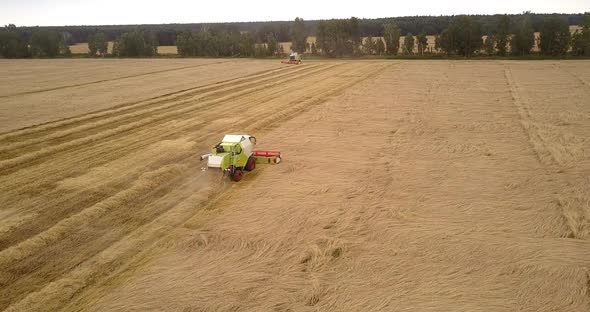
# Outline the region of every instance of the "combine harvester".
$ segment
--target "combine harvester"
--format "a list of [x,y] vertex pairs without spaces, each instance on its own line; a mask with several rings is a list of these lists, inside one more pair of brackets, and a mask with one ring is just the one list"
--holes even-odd
[[296,52],[292,53],[291,53],[288,60],[281,61],[281,63],[286,64],[291,64],[298,65],[302,63],[301,55]]
[[256,168],[256,164],[277,164],[281,162],[281,153],[277,151],[254,151],[254,147],[256,143],[256,138],[249,135],[228,135],[223,136],[223,140],[212,148],[212,153],[206,154],[200,157],[201,161],[207,158],[207,166],[211,168],[220,168],[224,174],[228,174],[232,180],[237,182],[241,180],[243,176],[243,171],[251,171]]

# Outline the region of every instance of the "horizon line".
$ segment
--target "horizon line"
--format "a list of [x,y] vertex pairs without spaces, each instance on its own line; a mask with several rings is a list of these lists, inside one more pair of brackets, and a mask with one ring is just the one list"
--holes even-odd
[[[15,23],[0,23],[6,26],[7,25],[13,24],[20,28],[47,27],[105,27],[112,26],[139,26],[172,25],[183,25],[206,24],[226,24],[249,23],[286,23],[293,22],[294,19],[290,20],[264,20],[248,21],[200,22],[181,22],[159,23],[124,24],[76,24],[54,25],[24,25],[20,26]],[[511,16],[524,15],[526,12],[520,13],[506,13],[484,14],[459,14],[447,15],[443,14],[439,15],[409,15],[385,17],[375,17],[373,18],[355,17],[361,20],[367,20],[390,19],[412,17],[444,17],[467,16],[489,16],[506,15]],[[532,15],[583,15],[590,12],[564,13],[550,12],[552,13],[544,13],[528,11]],[[342,20],[351,18],[355,16],[344,18],[331,18],[307,19],[303,18],[305,22],[336,20]]]

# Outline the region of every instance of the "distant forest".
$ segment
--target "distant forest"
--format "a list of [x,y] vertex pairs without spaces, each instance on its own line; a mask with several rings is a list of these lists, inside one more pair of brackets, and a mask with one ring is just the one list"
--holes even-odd
[[[10,24],[0,30],[0,57],[7,58],[68,57],[72,55],[70,46],[79,43],[88,43],[88,57],[149,57],[158,56],[158,46],[176,46],[179,57],[282,57],[291,50],[313,56],[346,57],[376,56],[383,57],[410,56],[431,57],[454,56],[469,57],[476,56],[525,57],[533,53],[543,56],[559,57],[572,56],[590,57],[590,12],[582,14],[536,14],[525,12],[515,15],[487,15],[425,16],[370,19],[356,18],[306,21],[298,17],[294,21],[194,24],[84,26],[22,27]],[[578,25],[582,27],[571,34],[569,25]],[[281,42],[291,42],[286,50]],[[111,51],[108,42],[113,42]],[[316,39],[308,40],[311,35]]]
[[[105,33],[108,41],[114,41],[124,33],[139,30],[146,32],[152,32],[156,34],[159,45],[166,46],[176,45],[177,35],[184,32],[197,32],[210,28],[220,31],[235,31],[253,33],[255,42],[266,42],[267,34],[272,32],[276,35],[279,42],[291,41],[291,31],[294,21],[275,21],[271,22],[246,22],[220,23],[162,24],[128,25],[78,26],[17,27],[29,35],[38,29],[54,31],[67,34],[66,43],[71,45],[76,43],[87,42],[90,35],[97,32]],[[382,37],[384,30],[383,25],[393,22],[399,26],[402,37],[409,33],[415,34],[424,33],[431,35],[441,34],[450,24],[455,16],[407,16],[403,17],[368,19],[359,19],[359,29],[362,37]],[[551,17],[559,17],[567,20],[570,25],[580,25],[583,14],[538,14],[530,13],[531,20],[534,31],[540,31],[546,18]],[[482,33],[495,33],[497,22],[500,15],[470,15],[481,27]],[[318,26],[321,20],[303,21],[308,35],[313,36],[317,34]],[[523,15],[517,14],[515,15],[508,15],[511,21],[510,25],[517,25],[517,21]]]

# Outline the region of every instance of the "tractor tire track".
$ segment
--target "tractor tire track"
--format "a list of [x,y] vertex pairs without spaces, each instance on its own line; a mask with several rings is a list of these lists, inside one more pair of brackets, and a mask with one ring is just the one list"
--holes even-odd
[[88,82],[76,84],[55,87],[23,92],[16,93],[4,95],[0,95],[0,98],[8,98],[20,96],[53,91],[73,88],[82,87],[97,84],[108,82],[118,81],[126,79],[134,78],[157,74],[168,72],[172,72],[181,70],[188,69],[231,62],[232,61],[219,61],[210,63],[179,67],[160,70],[131,75],[124,76],[110,79],[104,79]]
[[550,165],[556,162],[555,157],[550,153],[545,141],[540,135],[532,119],[530,110],[528,105],[522,97],[517,84],[514,80],[512,72],[510,67],[506,67],[504,71],[504,75],[508,85],[513,102],[516,107],[520,117],[522,129],[529,139],[532,148],[539,162],[545,165]]
[[[41,143],[44,145],[53,145],[58,144],[62,141],[71,141],[73,136],[77,135],[81,137],[85,136],[87,131],[92,130],[96,132],[102,130],[94,128],[111,128],[111,124],[117,123],[121,121],[136,119],[163,111],[169,111],[173,108],[175,109],[192,105],[196,101],[207,101],[225,93],[235,94],[238,90],[245,90],[250,87],[257,86],[261,83],[270,82],[274,82],[289,75],[293,77],[295,73],[299,73],[299,71],[290,72],[267,76],[257,76],[253,78],[245,79],[243,83],[235,82],[200,89],[201,92],[194,91],[190,93],[186,93],[176,94],[172,97],[163,100],[159,99],[153,102],[143,102],[139,107],[127,108],[119,113],[116,108],[106,114],[105,113],[104,118],[95,117],[91,119],[87,119],[76,127],[69,126],[51,133],[31,139],[25,139],[21,137],[16,137],[17,142],[0,148],[0,155],[4,159],[10,159],[12,155],[21,155],[24,153],[20,149]],[[315,67],[308,67],[301,71],[305,72],[309,71]],[[205,107],[206,102],[199,105]]]
[[[229,99],[43,157],[36,164],[20,166],[0,178],[0,202],[10,202],[0,213],[0,234],[5,243],[0,251],[0,311],[66,311],[152,309],[195,310],[270,310],[275,309],[364,310],[453,308],[466,310],[485,306],[497,310],[588,310],[588,215],[581,215],[588,206],[588,161],[541,164],[528,142],[532,139],[522,131],[522,118],[531,118],[555,158],[564,155],[551,144],[562,144],[547,129],[580,136],[588,133],[584,90],[574,90],[580,84],[542,62],[511,64],[509,69],[499,62],[405,62],[403,68],[390,68],[391,62],[351,62],[291,81]],[[212,170],[202,170],[198,156],[227,132],[253,132],[265,146],[275,146],[287,155],[284,165],[255,171],[236,185]],[[110,130],[106,125],[52,140],[63,143]],[[558,218],[559,208],[551,205],[557,195],[560,209],[571,211],[569,232]],[[545,123],[559,122],[562,112],[577,114],[558,127],[544,128]],[[6,223],[21,216],[29,221],[15,224],[8,235]],[[546,77],[537,67],[544,67],[560,77]],[[579,188],[570,194],[564,180]],[[21,151],[34,153],[36,146]],[[125,125],[122,119],[112,128]],[[166,108],[152,115],[166,114]]]
[[[318,82],[307,90],[302,89],[306,82],[294,80],[286,86],[299,88],[296,92],[285,94],[284,89],[279,86],[275,86],[271,90],[259,90],[247,97],[250,109],[245,112],[244,118],[229,128],[236,129],[264,129],[308,109],[341,91],[345,88],[383,69],[383,66],[369,65],[356,69],[364,73],[352,81],[350,78],[326,79],[334,75],[334,68],[326,71],[324,75],[320,75],[316,78]],[[85,253],[89,258],[82,263],[88,263],[96,261],[102,262],[102,257],[92,260],[94,255],[100,252],[104,253],[106,246],[113,246],[113,237],[103,238],[98,234],[80,236],[75,234],[82,230],[75,222],[63,222],[53,226],[48,234],[43,232],[37,238],[24,241],[20,244],[0,252],[0,262],[7,264],[23,263],[16,272],[25,272],[27,267],[26,259],[37,259],[38,252],[50,253],[50,249],[61,247],[67,247],[64,252],[74,252],[82,246],[91,249],[96,245],[96,250]],[[18,280],[19,287],[8,287],[13,290],[7,298],[11,298],[10,303],[2,302],[2,308],[15,303],[13,299],[22,298],[32,291],[26,285],[34,280],[36,286],[34,291],[41,289],[39,294],[58,286],[63,287],[67,278],[57,278],[61,275],[80,265],[79,259],[39,266],[32,265],[33,271],[25,275],[13,276],[2,281],[11,284]],[[197,117],[205,119],[203,124],[213,121],[244,104],[238,99],[236,99],[227,104],[220,107],[213,107],[211,112],[204,115],[195,113],[184,116],[189,121]],[[100,223],[108,227],[109,222],[115,222],[123,217],[118,209],[110,210],[97,210],[100,204],[96,203],[87,213],[86,208],[77,214],[70,214],[69,220],[76,220],[94,211],[101,211]],[[163,168],[168,164],[185,168],[194,168],[198,163],[192,149],[188,150],[166,160],[162,160],[159,165]],[[134,225],[130,226],[130,231],[121,234],[116,241],[121,241],[122,237],[161,217],[166,217],[167,209],[160,207],[153,207],[145,211],[152,216],[141,221],[133,221]],[[193,129],[194,133],[203,133],[196,138],[197,147],[201,148],[206,146],[206,142],[214,139],[227,130],[217,126],[210,131],[205,131],[201,128]],[[166,136],[181,133],[191,126],[185,125],[178,128],[170,128],[170,133],[163,133],[153,137],[153,141],[157,141]],[[97,281],[87,276],[96,276],[104,266],[99,265],[83,274],[88,278],[84,283],[92,283]],[[164,185],[163,189],[173,192],[173,185],[178,185],[179,180],[171,179],[167,182],[158,180],[157,185]],[[148,202],[157,202],[153,199],[166,195],[166,192],[161,192],[159,196],[146,194],[147,197],[137,204],[143,208]],[[125,263],[124,259],[131,259],[137,252],[132,252],[116,260],[116,267],[121,266]],[[154,131],[154,126],[129,135],[127,138],[139,135],[148,135]],[[99,150],[109,142],[105,141],[103,143],[89,147],[88,153],[90,157],[90,150]],[[68,237],[77,237],[76,245],[67,245],[67,242],[62,242]],[[181,172],[179,179],[181,180],[190,177],[192,173]],[[183,214],[195,214],[194,209],[185,208]],[[268,110],[270,103],[279,104],[276,109]],[[128,216],[138,216],[132,211],[125,211]],[[115,154],[114,158],[125,157],[126,154]],[[351,68],[339,68],[338,72],[344,72]],[[27,306],[28,300],[24,300],[22,306]],[[313,96],[304,96],[309,92],[313,92]],[[200,173],[198,177],[205,177],[206,173]],[[63,159],[70,164],[73,159]],[[50,237],[58,240],[52,244]],[[113,202],[118,197],[109,197]],[[94,158],[95,164],[101,162]],[[111,261],[106,267],[114,265]],[[144,147],[150,142],[143,142]],[[154,239],[151,235],[147,241]],[[166,128],[165,124],[158,127]],[[136,146],[131,149],[140,149]],[[177,220],[186,220],[184,217]],[[106,269],[110,272],[115,269]],[[61,269],[55,268],[56,264]],[[47,276],[46,280],[42,276]],[[51,283],[51,287],[46,283]],[[19,293],[14,293],[15,289]],[[290,99],[285,101],[281,99]]]
[[[157,136],[153,136],[147,141],[139,141],[134,137],[148,136],[152,128],[145,130],[145,134],[137,133],[133,135],[130,133],[123,133],[125,139],[112,138],[103,142],[97,146],[89,146],[75,154],[76,159],[68,159],[67,162],[75,164],[93,164],[93,166],[100,166],[112,160],[126,156],[127,154],[163,139],[167,136],[182,130],[177,128],[172,128],[170,132],[162,132]],[[53,184],[55,180],[62,180],[68,177],[67,173],[56,172],[53,165],[44,166],[43,170],[32,170],[36,175],[30,180],[25,179],[13,176],[10,179],[14,181],[21,180],[22,184],[13,183],[13,188],[6,190],[6,197],[10,198],[14,198],[14,201],[7,200],[8,205],[15,205],[19,204],[18,194],[34,194],[34,192],[26,189],[33,189],[42,185]],[[70,207],[72,206],[61,201],[50,205],[41,199],[36,203],[30,203],[31,208],[40,205],[44,205],[48,211],[52,211],[59,210],[61,206]],[[285,96],[284,92],[278,90],[273,93],[269,93],[270,97],[266,99],[259,96],[254,96],[253,104],[259,102],[262,106],[267,100],[271,100],[279,96]],[[6,236],[23,239],[27,236],[17,235],[15,229],[6,234]],[[6,246],[15,243],[6,241],[0,235],[0,246]],[[24,226],[19,232],[31,233],[34,229]],[[238,106],[244,104],[238,100],[233,107],[228,108],[228,111],[234,110]],[[62,200],[67,200],[71,197],[75,198],[77,196],[73,194],[69,196],[58,196]],[[57,218],[52,214],[45,216],[45,220],[49,221]],[[218,112],[211,115],[211,121],[219,118]],[[86,170],[90,167],[83,167],[76,170]],[[49,178],[52,179],[49,181],[38,181]],[[38,224],[35,229],[41,230]],[[100,151],[97,155],[96,149]],[[201,115],[202,118],[208,115]],[[168,128],[165,125],[161,128]],[[103,198],[100,196],[95,199]]]
[[241,77],[219,81],[214,83],[202,85],[173,92],[156,96],[148,99],[120,104],[109,108],[95,111],[77,116],[32,126],[17,130],[0,134],[0,142],[10,143],[11,142],[17,142],[34,137],[37,135],[42,136],[47,135],[46,131],[58,129],[63,129],[85,123],[91,120],[125,112],[129,110],[138,109],[145,105],[158,104],[161,102],[169,101],[185,95],[191,95],[192,92],[202,92],[214,90],[235,83],[255,80],[260,77],[266,77],[281,72],[288,71],[288,68],[280,68],[276,69],[269,69]]
[[[281,84],[291,79],[302,76],[292,76],[282,80],[268,79],[268,84],[260,85],[248,85],[243,88],[238,87],[236,92],[220,97],[194,105],[192,100],[180,104],[187,104],[170,110],[166,109],[175,106],[173,102],[170,107],[156,108],[138,116],[131,114],[131,118],[124,118],[127,116],[114,117],[113,124],[125,124],[116,129],[111,125],[108,120],[99,125],[109,129],[109,130],[96,133],[95,137],[86,135],[73,140],[63,140],[67,143],[65,143],[29,153],[19,153],[19,156],[0,161],[0,174],[7,169],[26,163],[32,164],[32,161],[44,156],[52,154],[59,151],[62,151],[107,137],[151,124],[157,121],[168,120],[177,116],[183,114],[214,104],[257,91]],[[153,117],[151,113],[157,112],[159,110],[166,110],[166,112]],[[43,138],[34,141],[35,143],[46,142]],[[57,134],[58,138],[70,134]],[[320,72],[320,69],[313,72]],[[88,130],[83,128],[81,131]],[[87,126],[92,127],[93,125]]]
[[553,66],[560,71],[562,71],[574,78],[583,86],[583,90],[588,94],[590,94],[590,82],[585,79],[578,74],[564,68],[559,64],[554,64]]
[[[82,152],[76,153],[77,159],[69,159],[68,162],[79,164],[94,163],[94,166],[99,166],[107,162],[111,159],[116,159],[125,156],[123,149],[129,152],[142,148],[147,145],[151,144],[150,141],[137,141],[132,135],[129,141],[113,139],[112,141],[106,141],[97,146],[91,146],[87,147],[88,153]],[[39,175],[32,178],[37,179],[46,179],[50,176],[52,180],[64,179],[68,176],[60,176],[60,172],[53,170],[53,166],[50,165],[45,167],[43,171],[32,170]],[[22,180],[24,188],[33,187],[39,187],[35,183],[36,181],[27,180],[13,176],[11,180]],[[9,193],[12,192],[15,198],[20,193],[27,194],[31,192],[18,187],[5,190]],[[152,137],[152,141],[157,141],[170,134],[168,133],[161,133],[161,136]],[[284,96],[284,93],[279,90],[267,100],[271,100],[277,96]],[[255,96],[254,102],[259,102],[263,105],[266,99]],[[219,115],[213,114],[210,121],[217,119]],[[59,203],[52,209],[57,209],[65,203]],[[41,184],[53,183],[50,181],[42,181]],[[180,129],[173,128],[172,132],[180,131]],[[8,204],[19,204],[17,200]],[[81,155],[89,155],[84,158],[79,158]],[[101,153],[96,155],[97,148]],[[51,214],[46,218],[52,219]],[[137,136],[144,136],[138,132]],[[237,102],[236,105],[241,105],[241,102]],[[30,206],[36,207],[35,203]],[[235,108],[229,108],[230,111]]]
[[[109,140],[102,143],[104,148],[100,149],[101,153],[105,155],[114,152],[120,155],[123,150],[128,150],[137,148],[145,145],[155,140],[163,138],[167,133],[161,134],[150,141],[139,141],[134,137],[130,137],[128,141],[123,142],[115,137],[113,137]],[[82,146],[83,150],[75,156],[78,157],[74,163],[84,163],[89,160],[97,158],[97,156],[103,156],[95,154],[95,148],[91,146]],[[45,167],[40,171],[35,171],[39,174],[34,177],[42,179],[44,177],[53,176],[60,173],[56,172],[46,172],[46,170],[53,171],[50,166],[49,167]],[[22,191],[17,188],[6,189],[7,192],[14,191]],[[86,155],[84,150],[90,150],[87,157],[83,158],[79,158],[80,156]],[[130,135],[130,132],[123,132],[119,135],[126,136]],[[254,95],[255,101],[260,101],[259,95]],[[284,91],[280,90],[275,92],[275,94],[279,95]],[[15,181],[20,179],[14,176],[11,178]],[[180,129],[175,129],[170,133],[174,133]],[[191,116],[184,116],[185,120]],[[26,181],[25,185],[33,181]],[[234,104],[239,106],[241,102]],[[142,129],[135,129],[135,132],[140,130]],[[273,93],[267,92],[268,95]],[[194,128],[194,125],[189,126]],[[17,187],[18,185],[12,185]]]

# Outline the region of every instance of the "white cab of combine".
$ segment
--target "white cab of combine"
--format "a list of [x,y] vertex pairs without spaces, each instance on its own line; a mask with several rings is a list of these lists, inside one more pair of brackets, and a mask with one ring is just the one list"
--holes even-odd
[[[220,144],[228,143],[233,144],[239,143],[244,153],[248,158],[252,155],[254,147],[256,143],[256,138],[252,136],[244,134],[242,135],[238,135],[226,134],[223,138]],[[210,155],[208,158],[208,167],[218,168],[221,167],[221,163],[224,156]]]

